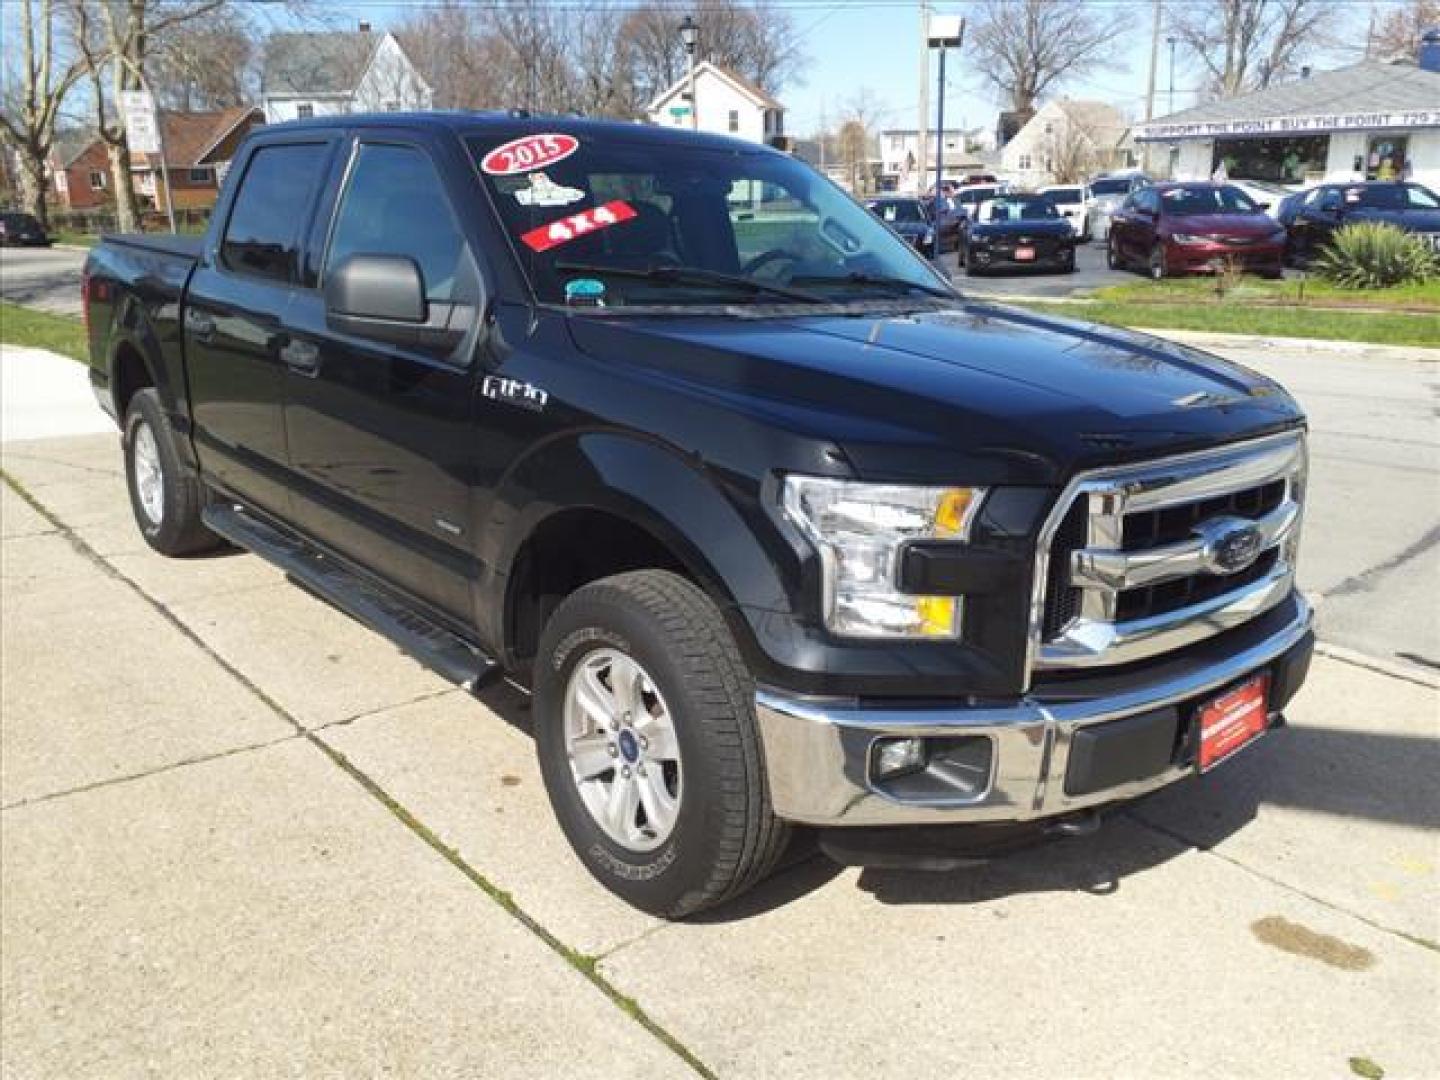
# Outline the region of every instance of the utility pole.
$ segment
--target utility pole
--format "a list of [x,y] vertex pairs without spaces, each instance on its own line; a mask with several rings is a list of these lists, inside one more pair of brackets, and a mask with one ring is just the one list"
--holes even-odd
[[938,200],[940,187],[943,181],[945,81],[946,53],[948,48],[958,48],[962,44],[964,29],[964,20],[957,16],[944,16],[931,19],[927,33],[927,46],[939,49],[939,60],[937,96],[936,196]]
[[1168,114],[1173,115],[1175,111],[1175,87],[1174,83],[1175,71],[1175,54],[1177,39],[1173,34],[1168,37],[1169,55],[1169,82],[1168,97],[1169,101]]
[[682,40],[687,56],[687,71],[688,93],[690,101],[690,115],[692,131],[698,129],[698,105],[695,94],[695,54],[699,31],[699,27],[691,15],[687,14],[679,27]]
[[929,25],[930,11],[928,3],[923,0],[919,3],[920,52],[920,81],[919,88],[917,164],[918,171],[917,186],[917,194],[923,195],[926,190],[925,180],[928,154],[927,127],[928,115],[929,57]]
[[1147,82],[1145,105],[1145,120],[1150,121],[1154,115],[1154,104],[1162,15],[1162,0],[1154,0],[1152,35]]

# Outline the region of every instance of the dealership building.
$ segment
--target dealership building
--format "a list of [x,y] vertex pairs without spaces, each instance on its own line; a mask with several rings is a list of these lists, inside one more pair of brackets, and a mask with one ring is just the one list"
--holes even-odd
[[1309,73],[1293,81],[1239,97],[1211,102],[1136,126],[1135,142],[1153,147],[1149,160],[1161,160],[1168,146],[1171,176],[1180,180],[1205,180],[1223,164],[1230,179],[1252,179],[1293,186],[1330,182],[1408,178],[1440,190],[1440,74],[1431,51],[1420,63],[1368,61],[1334,71]]

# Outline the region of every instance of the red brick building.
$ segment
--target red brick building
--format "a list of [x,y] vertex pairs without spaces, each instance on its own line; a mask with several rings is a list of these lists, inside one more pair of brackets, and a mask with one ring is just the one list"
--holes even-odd
[[[208,209],[214,205],[222,179],[240,141],[253,126],[263,123],[263,111],[253,107],[240,107],[217,111],[189,113],[162,112],[160,117],[175,209]],[[73,157],[52,167],[52,192],[59,207],[73,211],[102,209],[115,203],[108,153],[104,142],[97,138]],[[165,210],[167,194],[158,155],[135,154],[132,161],[132,175],[142,209]]]

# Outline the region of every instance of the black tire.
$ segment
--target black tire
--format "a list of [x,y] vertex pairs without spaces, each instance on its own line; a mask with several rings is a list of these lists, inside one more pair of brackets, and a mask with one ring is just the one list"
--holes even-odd
[[1061,272],[1067,274],[1073,274],[1076,270],[1076,257],[1073,249],[1062,263],[1060,268]]
[[[678,575],[662,571],[636,571],[609,577],[582,587],[561,603],[542,631],[535,671],[534,726],[540,766],[552,807],[576,854],[596,879],[631,905],[664,918],[680,918],[723,903],[753,887],[773,870],[788,841],[790,830],[772,811],[755,717],[753,680],[719,611],[700,589]],[[571,771],[565,735],[565,698],[572,672],[585,657],[599,649],[612,649],[635,660],[645,670],[671,711],[683,770],[680,805],[671,833],[655,851],[637,852],[612,840],[586,809]]]
[[1148,275],[1152,280],[1159,281],[1171,276],[1166,262],[1163,245],[1155,244],[1151,249],[1146,268]]
[[[205,502],[204,488],[198,476],[182,462],[175,448],[174,433],[164,412],[158,392],[151,387],[134,393],[126,412],[123,429],[123,447],[126,481],[135,520],[146,542],[159,553],[174,557],[193,555],[222,547],[225,542],[202,523],[201,515]],[[141,482],[137,476],[136,445],[146,429],[150,433],[158,460],[161,510],[157,521],[146,508],[140,492]]]
[[1106,240],[1106,255],[1107,267],[1113,271],[1117,271],[1125,269],[1125,263],[1116,248],[1112,233],[1112,236]]

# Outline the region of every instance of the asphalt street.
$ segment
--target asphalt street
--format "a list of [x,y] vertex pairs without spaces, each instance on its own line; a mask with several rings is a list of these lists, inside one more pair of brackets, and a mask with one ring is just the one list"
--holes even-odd
[[[1322,650],[1284,728],[1223,767],[1111,816],[1101,831],[949,874],[839,869],[799,844],[782,871],[743,901],[684,924],[665,924],[620,905],[580,868],[551,817],[535,762],[527,698],[502,684],[474,697],[449,686],[252,555],[164,560],[146,548],[131,519],[114,431],[98,434],[82,368],[46,354],[4,347],[0,503],[0,995],[6,1077],[143,1076],[669,1077],[855,1077],[1280,1078],[1440,1075],[1440,886],[1435,839],[1440,817],[1436,679],[1382,672]],[[1388,380],[1417,391],[1409,360],[1317,356],[1273,357],[1255,348],[1266,367],[1311,363],[1322,375],[1302,392],[1316,414],[1316,496],[1307,546],[1316,588],[1364,577],[1372,613],[1433,598],[1418,580],[1397,594],[1375,559],[1414,574],[1417,560],[1396,559],[1405,522],[1371,524],[1367,484],[1402,451],[1353,448],[1343,403]],[[1380,408],[1401,439],[1415,419],[1389,403]],[[1334,613],[1356,586],[1321,607],[1322,637]]]
[[79,316],[81,308],[79,290],[80,276],[87,251],[64,247],[46,248],[0,248],[0,299],[53,312]]

